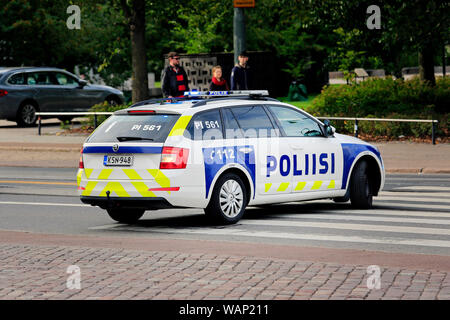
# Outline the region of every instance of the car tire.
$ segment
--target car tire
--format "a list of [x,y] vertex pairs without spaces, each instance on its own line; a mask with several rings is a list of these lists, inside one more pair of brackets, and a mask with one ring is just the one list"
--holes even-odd
[[131,224],[136,222],[142,217],[145,212],[145,210],[139,209],[133,209],[113,208],[109,208],[111,209],[107,209],[108,215],[114,220],[120,223]]
[[23,127],[30,127],[35,125],[37,120],[36,111],[37,113],[38,109],[35,103],[31,102],[25,102],[19,107],[16,118],[17,125]]
[[205,210],[206,215],[212,223],[225,224],[232,224],[237,222],[240,220],[244,213],[247,202],[246,188],[242,180],[238,175],[231,173],[227,173],[219,178],[214,187],[209,205]]
[[354,208],[363,209],[368,209],[372,208],[372,204],[373,196],[372,189],[368,172],[368,165],[366,161],[359,161],[356,165],[352,173],[350,184],[350,197],[351,203]]

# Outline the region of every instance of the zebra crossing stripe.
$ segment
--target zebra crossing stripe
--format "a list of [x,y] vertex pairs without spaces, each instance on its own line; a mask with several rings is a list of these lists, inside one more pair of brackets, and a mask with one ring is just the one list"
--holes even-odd
[[427,228],[402,226],[380,225],[341,223],[335,223],[311,222],[301,221],[262,220],[247,220],[243,221],[242,225],[250,225],[273,226],[296,227],[307,227],[333,229],[353,230],[362,231],[370,231],[393,232],[419,234],[442,235],[450,235],[450,229]]
[[412,197],[408,197],[390,196],[382,195],[374,199],[379,200],[397,200],[413,202],[425,202],[432,204],[437,204],[448,203],[449,205],[449,212],[450,210],[450,199],[446,198],[447,199],[441,198],[435,199],[431,199],[427,198],[426,200],[423,198]]
[[359,221],[387,222],[410,223],[424,224],[445,225],[450,225],[450,219],[442,219],[416,218],[394,217],[387,217],[365,216],[354,216],[350,215],[322,214],[304,214],[290,215],[279,214],[281,215],[274,214],[273,217],[288,218],[293,218],[298,220],[309,219],[317,219],[336,220]]
[[430,247],[450,247],[450,241],[442,240],[418,239],[392,238],[394,237],[373,238],[354,236],[323,235],[317,234],[303,234],[285,232],[251,231],[242,229],[232,228],[221,229],[211,228],[185,229],[166,228],[162,227],[154,228],[147,228],[127,226],[121,226],[116,229],[123,231],[134,231],[158,233],[186,234],[224,236],[243,236],[248,237],[288,239],[297,240],[310,240],[315,241],[361,243],[396,245],[427,246]]

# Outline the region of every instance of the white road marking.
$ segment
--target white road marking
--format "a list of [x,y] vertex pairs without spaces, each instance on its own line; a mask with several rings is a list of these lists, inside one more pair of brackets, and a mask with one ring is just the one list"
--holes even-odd
[[393,201],[397,200],[412,202],[424,202],[428,203],[426,205],[430,204],[433,205],[448,203],[448,207],[450,211],[450,200],[447,196],[447,198],[426,198],[426,202],[424,198],[411,197],[403,196],[390,196],[382,195],[373,199],[376,201]]
[[180,229],[161,227],[154,227],[150,228],[144,227],[135,227],[129,226],[127,227],[120,228],[120,231],[158,232],[178,234],[212,235],[215,236],[219,235],[228,236],[242,236],[268,238],[274,238],[300,240],[308,240],[334,242],[370,243],[374,244],[397,245],[427,246],[434,247],[450,247],[450,241],[442,240],[418,239],[410,240],[412,239],[399,238],[393,237],[373,238],[354,236],[321,235],[317,234],[304,234],[281,232],[257,231],[251,231],[242,229],[230,228],[220,229],[199,227],[198,229]]
[[[420,204],[416,204],[412,203],[411,204],[405,203],[397,203],[393,201],[388,201],[378,200],[375,198],[373,202],[374,207],[378,206],[376,205],[381,205],[386,206],[390,208],[408,208],[412,207],[424,209],[440,209],[449,210],[450,213],[450,204],[448,205],[439,205],[429,204],[428,205],[428,201],[423,201],[427,203]],[[402,199],[397,199],[400,200]]]
[[90,205],[82,204],[78,204],[60,203],[56,203],[36,202],[20,202],[4,201],[0,201],[0,204],[13,205],[28,205],[47,206],[60,206],[79,207],[91,207]]
[[436,186],[422,186],[418,185],[420,186],[410,186],[400,187],[396,187],[395,190],[414,190],[423,191],[421,190],[428,191],[450,191],[450,187]]
[[[304,219],[321,219],[338,220],[361,221],[387,222],[410,223],[445,225],[450,225],[450,219],[433,219],[425,218],[421,219],[401,217],[384,217],[353,215],[346,215],[338,214],[340,215],[332,214],[291,214],[287,215],[283,214],[278,215],[282,218],[293,218],[301,220]],[[447,216],[450,218],[450,215]],[[276,217],[276,215],[273,216]]]
[[417,234],[442,235],[450,235],[450,229],[427,228],[413,227],[401,226],[379,225],[360,224],[342,223],[308,222],[304,221],[299,221],[263,220],[243,220],[241,224],[244,225],[278,226],[289,227],[306,227],[321,228],[343,230],[372,231],[391,232],[395,232]]

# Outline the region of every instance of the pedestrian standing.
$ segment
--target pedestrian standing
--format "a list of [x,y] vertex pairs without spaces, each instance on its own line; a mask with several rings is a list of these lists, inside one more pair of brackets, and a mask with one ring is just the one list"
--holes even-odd
[[162,85],[162,89],[164,97],[170,98],[177,97],[183,97],[185,91],[189,91],[188,78],[186,73],[184,69],[179,65],[180,61],[180,55],[176,52],[170,52],[168,55],[169,63],[168,67],[164,69],[161,80]]
[[232,70],[231,75],[231,90],[249,90],[251,86],[251,82],[250,71],[248,65],[248,61],[249,57],[246,51],[244,51],[239,54],[238,58],[238,62]]
[[229,87],[226,80],[222,76],[222,70],[221,66],[214,66],[212,69],[212,79],[209,87],[209,91],[228,91]]

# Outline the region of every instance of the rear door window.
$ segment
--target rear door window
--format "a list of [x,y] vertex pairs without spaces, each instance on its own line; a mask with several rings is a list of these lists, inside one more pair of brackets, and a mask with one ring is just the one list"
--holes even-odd
[[223,139],[223,134],[222,123],[219,110],[215,109],[216,110],[212,110],[198,113],[199,114],[194,115],[186,130],[185,136],[193,140],[210,140]]
[[260,106],[246,106],[244,107],[235,107],[231,108],[231,110],[244,133],[244,137],[264,137],[277,136],[275,129],[272,124],[272,123],[265,110]]
[[32,73],[28,73],[27,76],[27,84],[30,85],[58,85],[56,78],[52,72],[36,72]]
[[109,118],[98,128],[94,132],[86,142],[124,142],[128,141],[133,142],[164,142],[180,115],[166,114],[140,115],[131,115],[126,114],[122,115],[114,115]]

